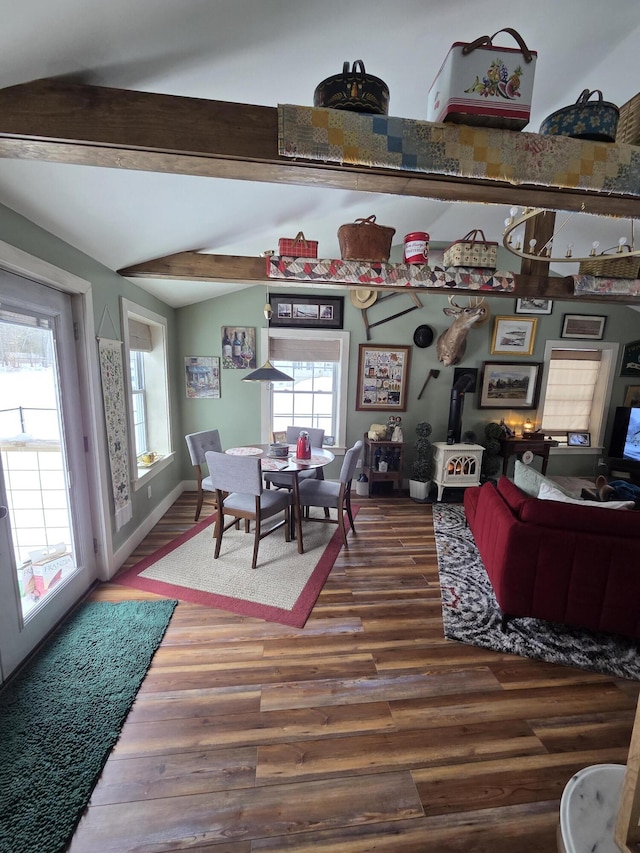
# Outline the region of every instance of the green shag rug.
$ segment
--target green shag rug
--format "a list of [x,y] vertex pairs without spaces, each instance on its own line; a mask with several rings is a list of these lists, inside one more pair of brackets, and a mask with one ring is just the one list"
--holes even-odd
[[169,623],[177,600],[85,603],[66,620],[0,694],[0,852],[5,853],[59,853],[65,849],[90,798],[93,789]]

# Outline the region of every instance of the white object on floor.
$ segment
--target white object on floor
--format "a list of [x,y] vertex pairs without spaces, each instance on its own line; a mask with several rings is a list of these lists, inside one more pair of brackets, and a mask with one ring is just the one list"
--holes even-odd
[[613,839],[622,786],[626,769],[625,765],[609,764],[600,764],[587,767],[581,770],[570,779],[563,792],[560,805],[560,821],[558,843],[560,853],[585,853],[585,851],[598,851],[598,853],[620,853],[620,848]]

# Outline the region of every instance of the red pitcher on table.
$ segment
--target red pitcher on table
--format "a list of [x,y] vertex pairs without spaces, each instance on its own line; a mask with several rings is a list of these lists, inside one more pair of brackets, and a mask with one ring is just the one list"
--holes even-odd
[[308,432],[303,430],[300,433],[298,438],[296,455],[298,459],[306,460],[311,458],[311,446]]

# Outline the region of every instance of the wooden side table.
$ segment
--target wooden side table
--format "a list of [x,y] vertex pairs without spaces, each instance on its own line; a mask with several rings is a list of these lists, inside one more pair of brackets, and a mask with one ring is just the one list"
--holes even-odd
[[[401,488],[403,479],[404,443],[384,440],[371,440],[366,433],[364,439],[364,450],[363,471],[368,479],[368,492],[370,496],[373,482],[395,482],[394,488]],[[386,470],[380,470],[380,461],[386,461]]]
[[542,457],[542,466],[541,470],[542,474],[546,473],[550,448],[558,446],[559,442],[551,439],[531,439],[514,436],[499,439],[501,447],[501,454],[503,457],[503,466],[502,471],[503,475],[507,474],[508,465],[511,456],[515,455],[520,459],[525,451],[529,451],[535,455]]

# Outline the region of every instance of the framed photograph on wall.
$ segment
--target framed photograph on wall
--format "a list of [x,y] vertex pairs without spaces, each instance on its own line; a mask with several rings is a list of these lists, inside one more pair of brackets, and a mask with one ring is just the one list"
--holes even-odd
[[589,432],[567,432],[567,443],[568,447],[591,447],[591,437]]
[[482,377],[480,388],[479,408],[507,409],[534,409],[537,405],[542,374],[542,363],[483,362]]
[[600,340],[602,339],[607,316],[564,314],[561,332],[561,337],[566,338],[570,338]]
[[527,297],[525,298],[520,298],[516,300],[515,313],[522,314],[544,314],[548,315],[552,313],[553,305],[553,300],[534,297]]
[[620,377],[640,377],[640,340],[628,343],[624,347],[620,372]]
[[338,329],[343,329],[344,296],[311,296],[292,293],[284,294],[277,294],[271,293],[268,300],[272,310],[270,325],[275,328]]
[[631,407],[640,407],[640,386],[627,386],[624,402],[624,406],[628,408]]
[[216,357],[185,357],[185,370],[186,396],[191,399],[202,398],[217,399],[221,398],[220,385],[220,359]]
[[494,323],[494,328],[490,351],[491,355],[517,355],[530,356],[533,352],[537,322],[537,318],[512,317],[496,316]]
[[411,346],[378,346],[367,344],[360,344],[358,365],[356,411],[406,411],[407,390],[409,381]]

